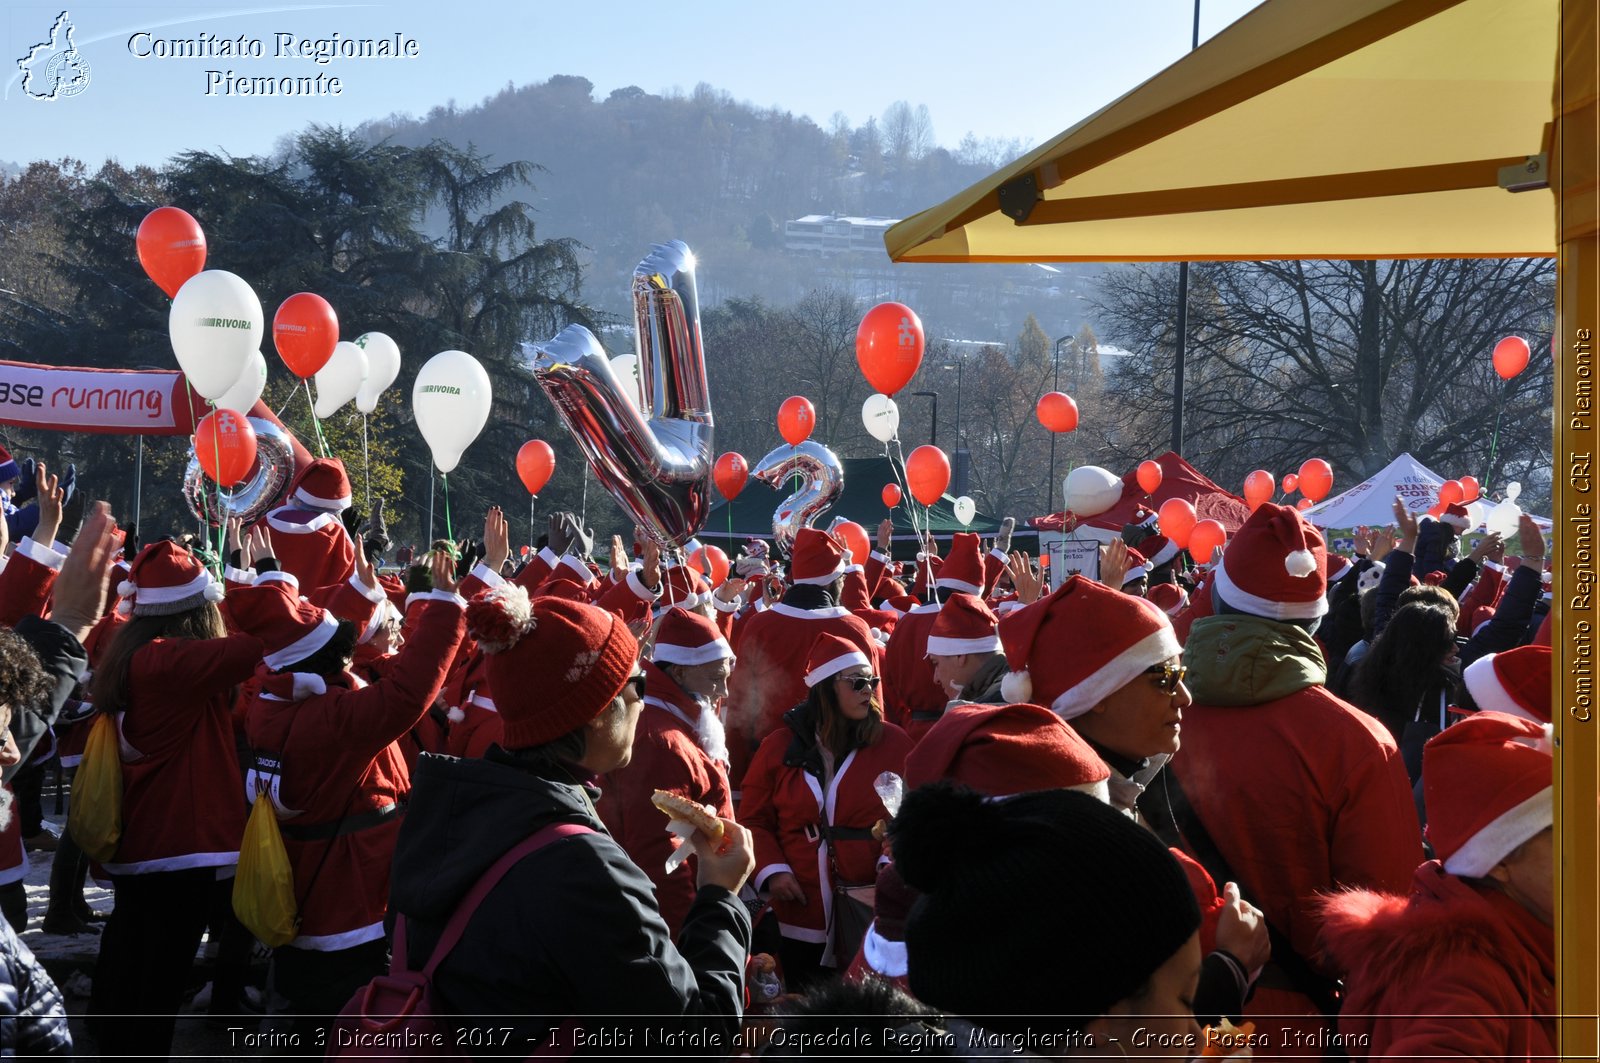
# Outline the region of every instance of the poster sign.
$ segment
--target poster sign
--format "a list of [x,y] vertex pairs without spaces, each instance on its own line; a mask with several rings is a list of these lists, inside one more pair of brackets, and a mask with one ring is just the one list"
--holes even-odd
[[129,434],[191,435],[195,419],[206,411],[204,401],[187,393],[181,372],[152,370],[103,370],[0,361],[0,424],[59,431]]
[[1050,587],[1057,587],[1074,573],[1081,573],[1091,579],[1099,579],[1100,541],[1090,538],[1069,538],[1048,543]]

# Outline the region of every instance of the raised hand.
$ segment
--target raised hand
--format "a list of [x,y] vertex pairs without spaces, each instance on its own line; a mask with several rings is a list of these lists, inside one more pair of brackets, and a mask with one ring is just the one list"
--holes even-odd
[[500,507],[494,505],[486,513],[483,535],[484,553],[484,564],[492,571],[498,573],[510,555],[509,534],[509,525]]
[[1539,526],[1530,514],[1524,512],[1519,518],[1518,537],[1521,544],[1521,555],[1523,563],[1542,571],[1543,562],[1546,552],[1546,544]]
[[1126,543],[1119,537],[1106,544],[1100,548],[1100,582],[1113,589],[1120,590],[1131,561]]
[[878,551],[886,557],[890,557],[891,543],[893,528],[893,521],[886,518],[881,521],[876,530],[876,543]]
[[1397,495],[1394,500],[1393,507],[1399,532],[1399,540],[1394,547],[1408,553],[1414,553],[1418,534],[1419,520],[1406,505],[1402,498]]
[[54,584],[51,619],[81,641],[101,616],[105,604],[107,567],[125,540],[105,501],[95,503],[70,549]]
[[1042,572],[1033,562],[1029,554],[1023,551],[1015,551],[1010,554],[1007,566],[1007,571],[1019,601],[1025,605],[1030,604],[1040,597],[1043,585]]
[[64,491],[58,486],[58,477],[48,474],[45,462],[39,462],[36,467],[34,484],[39,510],[39,518],[32,534],[34,541],[47,548],[54,542],[61,525],[64,500]]
[[455,594],[459,585],[455,571],[456,562],[447,551],[435,549],[432,553],[430,567],[433,590]]

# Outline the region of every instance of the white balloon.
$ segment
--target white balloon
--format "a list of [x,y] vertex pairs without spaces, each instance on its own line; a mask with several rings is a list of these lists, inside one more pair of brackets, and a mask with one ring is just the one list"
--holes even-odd
[[268,370],[266,359],[259,350],[250,356],[239,378],[231,388],[215,401],[218,408],[230,409],[247,415],[260,397],[264,389]]
[[890,396],[880,393],[873,393],[865,400],[862,410],[862,420],[867,431],[878,441],[887,443],[896,438],[899,424],[899,413],[897,405]]
[[1521,486],[1520,482],[1511,482],[1506,487],[1504,493],[1504,500],[1510,502],[1514,502],[1519,498],[1521,491]]
[[365,352],[368,365],[366,378],[356,393],[356,404],[359,411],[365,414],[374,413],[381,394],[393,384],[401,369],[401,354],[394,340],[385,334],[378,332],[367,332],[353,342]]
[[418,372],[413,389],[413,410],[418,428],[431,449],[436,467],[445,474],[456,468],[465,450],[477,438],[487,421],[492,403],[491,383],[485,370],[473,356],[459,350],[448,350],[431,357]]
[[365,351],[353,341],[338,341],[327,363],[315,373],[316,389],[315,413],[318,418],[331,417],[339,408],[356,397],[368,374],[368,360]]
[[1064,481],[1063,491],[1066,508],[1079,518],[1087,518],[1099,515],[1109,509],[1120,500],[1124,485],[1122,480],[1104,468],[1093,466],[1082,466],[1071,471]]
[[1477,500],[1466,505],[1470,529],[1475,529],[1482,526],[1489,511],[1489,506],[1481,500]]
[[173,300],[169,314],[169,336],[177,361],[195,392],[212,401],[227,393],[239,379],[251,354],[258,354],[264,331],[264,317],[260,300],[247,283],[233,273],[220,270],[206,270],[187,280]]
[[1515,502],[1510,497],[1490,509],[1485,519],[1486,531],[1500,534],[1502,538],[1508,540],[1518,533],[1521,511]]
[[638,358],[632,354],[624,354],[611,359],[610,364],[613,371],[619,381],[632,386],[624,388],[624,394],[632,400],[636,409],[642,409],[642,381],[640,377]]
[[969,526],[976,514],[976,506],[974,500],[968,496],[962,496],[954,500],[953,507],[955,518],[964,526]]

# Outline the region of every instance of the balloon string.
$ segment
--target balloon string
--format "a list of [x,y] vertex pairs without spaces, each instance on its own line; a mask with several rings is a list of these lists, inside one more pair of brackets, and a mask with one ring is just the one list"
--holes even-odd
[[443,488],[443,497],[447,528],[447,539],[453,546],[455,542],[453,534],[448,487],[448,481],[447,474],[441,472],[440,481]]
[[310,386],[309,378],[303,378],[304,389],[308,400],[308,408],[314,428],[315,435],[321,457],[326,458],[330,457],[327,445],[320,426],[320,422],[315,413],[314,402]]
[[530,494],[530,527],[528,541],[530,553],[534,544],[536,527],[535,522],[535,507],[537,496],[536,494]]
[[589,481],[589,469],[586,461],[583,468],[582,489],[580,508],[580,523],[587,527],[587,497]]
[[370,462],[368,448],[368,415],[362,414],[363,467],[365,476],[365,491],[366,511],[370,519],[372,509],[370,482]]
[[1498,444],[1498,437],[1504,410],[1506,386],[1502,385],[1501,394],[1492,440],[1488,464],[1479,492],[1486,492],[1490,489],[1490,485]]
[[[223,555],[226,539],[226,527],[230,509],[224,505],[223,488],[220,477],[221,472],[220,455],[220,435],[214,422],[213,428],[214,466],[218,477],[215,481],[217,489],[217,531],[218,535],[215,566],[219,579],[222,575]],[[212,416],[218,411],[214,401],[209,400]]]

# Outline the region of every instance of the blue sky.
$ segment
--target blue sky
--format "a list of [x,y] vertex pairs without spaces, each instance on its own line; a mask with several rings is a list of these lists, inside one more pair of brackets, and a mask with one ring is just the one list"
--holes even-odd
[[[278,138],[311,122],[351,125],[395,112],[419,114],[448,101],[467,107],[507,86],[575,73],[595,82],[597,97],[630,83],[654,92],[706,82],[742,100],[808,115],[824,126],[835,111],[857,124],[901,99],[929,106],[938,142],[953,147],[969,130],[982,138],[1045,140],[1179,58],[1189,47],[1193,0],[1063,0],[1020,7],[941,0],[901,3],[826,0],[794,5],[704,2],[649,5],[604,2],[440,3],[436,1],[355,4],[103,4],[67,6],[91,80],[82,93],[46,102],[25,95],[16,61],[48,36],[62,5],[6,4],[0,86],[0,162],[72,156],[93,164],[111,156],[127,164],[156,163],[186,148],[250,154],[270,151]],[[326,64],[274,54],[279,32],[301,38],[403,38],[415,41],[419,56],[400,59],[336,59]],[[245,77],[338,77],[343,93],[299,98],[230,96],[208,69]],[[263,58],[139,58],[154,41],[201,36],[260,40]],[[1253,7],[1256,0],[1202,0],[1202,41]]]

